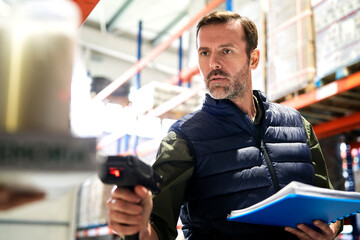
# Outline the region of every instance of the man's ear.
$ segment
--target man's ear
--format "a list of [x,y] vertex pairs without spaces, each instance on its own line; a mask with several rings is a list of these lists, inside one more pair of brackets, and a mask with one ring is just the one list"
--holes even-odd
[[250,69],[254,70],[255,69],[256,69],[259,63],[260,57],[260,51],[259,49],[255,49],[253,50],[252,51],[250,57]]

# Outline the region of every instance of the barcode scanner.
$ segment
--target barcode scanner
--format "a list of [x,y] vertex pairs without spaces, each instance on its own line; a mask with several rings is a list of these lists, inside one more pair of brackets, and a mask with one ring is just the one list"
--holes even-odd
[[[102,159],[98,175],[103,183],[108,184],[112,184],[116,185],[120,187],[125,187],[131,189],[133,192],[135,185],[141,185],[149,189],[155,194],[160,193],[160,186],[162,179],[157,173],[153,171],[152,167],[142,161],[137,157],[133,155],[126,156],[110,156],[102,157]],[[129,240],[138,240],[138,233],[133,235],[124,237]]]

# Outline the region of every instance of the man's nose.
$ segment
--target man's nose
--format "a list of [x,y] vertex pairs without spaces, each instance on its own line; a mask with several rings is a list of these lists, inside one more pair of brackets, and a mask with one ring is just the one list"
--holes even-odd
[[220,59],[219,58],[216,54],[212,54],[210,58],[210,62],[209,64],[211,69],[220,69],[221,67]]

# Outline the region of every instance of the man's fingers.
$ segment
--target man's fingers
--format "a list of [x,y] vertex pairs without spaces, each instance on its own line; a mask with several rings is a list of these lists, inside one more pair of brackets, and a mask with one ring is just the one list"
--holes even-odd
[[297,236],[298,238],[303,240],[304,239],[310,239],[308,235],[305,233],[295,228],[289,227],[285,227],[285,231],[287,231]]
[[299,239],[304,240],[310,240],[314,239],[319,240],[323,239],[321,234],[320,234],[304,224],[300,224],[296,227],[298,228],[285,227],[285,231],[287,231],[297,236]]
[[306,234],[307,235],[311,237],[310,239],[317,239],[319,240],[324,239],[324,235],[315,230],[304,224],[299,224],[298,227],[301,231],[305,232]]
[[333,234],[332,230],[331,229],[327,223],[317,220],[316,220],[313,222],[315,226],[322,230],[322,231],[327,233],[329,234]]
[[121,212],[132,215],[136,215],[141,214],[143,210],[142,206],[120,199],[112,198],[108,200],[107,204],[108,208],[112,210]]
[[336,233],[335,229],[333,229],[329,226],[330,225],[324,222],[319,220],[316,220],[313,222],[316,227],[317,227],[322,231],[323,235],[324,235],[329,238],[334,238],[336,237]]
[[313,239],[320,239],[318,240],[325,239],[333,239],[335,238],[335,234],[327,223],[323,222],[319,220],[315,220],[313,223],[318,229],[317,231],[304,224],[299,224],[298,227],[300,230],[304,232]]
[[119,235],[131,235],[135,234],[139,232],[139,225],[126,225],[117,223],[113,221],[110,221],[108,225],[110,229],[114,232]]
[[135,185],[134,191],[137,195],[138,196],[140,197],[142,202],[147,201],[152,198],[152,194],[151,191],[143,186],[137,185],[136,187]]
[[109,215],[112,220],[120,224],[131,225],[138,225],[141,220],[141,216],[137,215],[130,215],[125,213],[114,211],[112,211]]
[[141,199],[140,197],[136,195],[133,191],[127,188],[124,188],[115,186],[112,190],[112,196],[113,198],[117,198],[125,200],[129,202],[131,202],[140,203]]
[[152,195],[151,191],[142,186],[136,186],[134,190],[135,190],[136,194],[141,197],[141,204],[143,208],[143,216],[144,214],[143,222],[143,226],[147,226],[147,223],[149,219],[151,213],[152,207]]
[[322,239],[334,239],[336,235],[333,229],[332,230],[328,224],[318,220],[314,220],[313,224],[320,229],[317,231],[304,224],[301,224],[297,225],[298,229],[289,227],[285,227],[285,231],[287,231],[295,235],[300,239],[302,240],[311,239],[321,240]]

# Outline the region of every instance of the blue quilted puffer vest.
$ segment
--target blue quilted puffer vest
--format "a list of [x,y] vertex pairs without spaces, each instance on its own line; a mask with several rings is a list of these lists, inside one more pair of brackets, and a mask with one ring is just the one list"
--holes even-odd
[[281,228],[232,222],[226,220],[227,215],[233,210],[248,207],[268,197],[293,180],[310,184],[314,183],[315,173],[312,164],[311,153],[307,143],[306,133],[300,114],[294,109],[281,105],[267,102],[265,97],[259,91],[253,91],[263,114],[260,132],[255,126],[248,116],[240,110],[230,100],[216,100],[207,95],[201,110],[185,116],[174,124],[169,130],[176,132],[187,141],[190,149],[194,156],[195,168],[180,215],[182,221],[184,234],[187,239],[295,239]]

